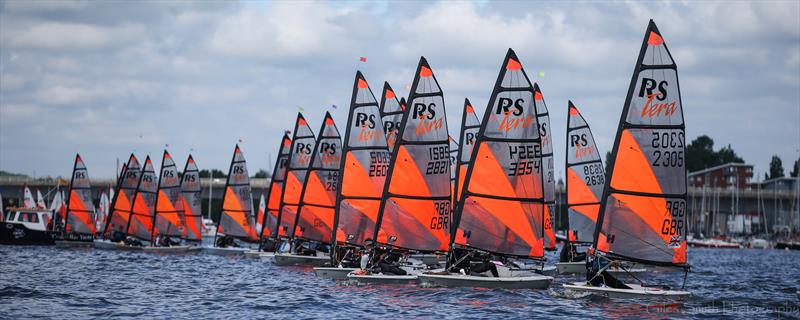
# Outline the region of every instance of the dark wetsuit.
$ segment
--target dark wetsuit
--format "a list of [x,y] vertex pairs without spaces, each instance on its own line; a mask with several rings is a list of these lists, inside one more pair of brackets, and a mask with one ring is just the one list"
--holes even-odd
[[598,270],[602,269],[609,261],[599,258],[595,258],[592,263],[586,262],[590,266],[586,276],[588,281],[594,286],[599,286],[603,284],[608,287],[612,288],[623,289],[631,289],[626,285],[617,279],[607,271],[602,271],[599,275],[595,276]]
[[562,248],[559,258],[559,262],[576,262],[585,261],[586,257],[586,253],[578,253],[575,244],[567,242]]
[[359,268],[360,266],[360,256],[357,256],[354,248],[349,248],[351,249],[346,249],[346,250],[340,262],[341,266],[345,268]]
[[378,261],[378,266],[381,272],[385,274],[404,275],[408,273],[399,267],[400,255],[396,253],[391,251],[387,251],[381,255]]
[[470,255],[470,250],[460,249],[454,249],[453,251],[451,265],[449,269],[450,272],[457,272],[461,269],[465,270],[465,273],[472,275],[479,275],[489,270],[494,277],[499,277],[496,265],[490,261],[492,257],[488,254],[473,253]]

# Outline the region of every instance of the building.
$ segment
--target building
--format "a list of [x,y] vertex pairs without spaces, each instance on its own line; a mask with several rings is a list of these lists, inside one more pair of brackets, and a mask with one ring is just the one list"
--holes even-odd
[[727,189],[735,187],[739,189],[747,189],[751,187],[750,179],[753,178],[753,166],[748,164],[740,163],[728,163],[721,165],[689,173],[688,176],[688,183],[690,187],[702,188],[702,187]]
[[761,182],[761,186],[762,190],[775,190],[782,191],[780,190],[790,191],[794,190],[798,182],[798,177],[781,177],[779,178],[775,178],[767,180]]

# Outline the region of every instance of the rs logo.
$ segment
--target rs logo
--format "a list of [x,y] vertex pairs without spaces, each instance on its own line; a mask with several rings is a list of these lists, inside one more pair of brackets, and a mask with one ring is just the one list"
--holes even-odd
[[366,127],[372,129],[376,128],[375,127],[375,116],[374,114],[368,115],[364,113],[358,112],[356,115],[356,120],[354,126],[357,128],[362,127]]
[[[640,98],[648,98],[645,104],[642,108],[641,117],[644,118],[646,116],[650,118],[661,116],[665,116],[669,117],[677,112],[677,105],[676,101],[671,101],[667,100],[668,96],[667,88],[669,84],[666,80],[663,80],[658,82],[654,79],[648,78],[643,78],[639,89],[638,96]],[[658,92],[653,93],[657,88]]]
[[498,104],[496,110],[496,114],[507,114],[512,106],[514,107],[513,115],[518,116],[522,115],[524,109],[523,108],[524,100],[521,98],[512,101],[512,99],[508,98],[499,98]]
[[312,149],[311,151],[312,146],[311,144],[301,143],[303,142],[298,142],[295,149],[295,153],[298,154],[305,154],[307,155],[312,153]]
[[[414,103],[414,108],[412,114],[412,119],[421,119],[425,118],[429,120],[435,119],[436,112],[435,108],[437,106],[433,103],[428,104],[420,103]],[[427,112],[427,117],[426,115]]]

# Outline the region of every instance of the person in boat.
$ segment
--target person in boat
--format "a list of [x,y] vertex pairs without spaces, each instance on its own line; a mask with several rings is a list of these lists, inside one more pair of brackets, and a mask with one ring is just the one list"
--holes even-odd
[[365,245],[360,260],[359,265],[361,270],[367,270],[370,265],[371,260],[374,253],[374,241],[370,238],[364,240]]
[[340,247],[340,256],[342,257],[338,265],[343,268],[360,268],[360,260],[361,258],[354,247]]
[[276,248],[276,243],[274,239],[268,238],[262,241],[260,245],[260,250],[263,252],[274,252]]
[[303,241],[299,239],[295,239],[294,246],[295,250],[294,250],[296,255],[308,256],[312,256],[316,255],[316,251],[314,247],[313,249],[314,244],[311,243],[306,241]]
[[225,236],[218,238],[217,237],[216,246],[219,248],[238,247],[237,243],[233,237],[229,235],[225,235]]
[[124,244],[128,246],[136,246],[140,247],[143,246],[143,243],[139,240],[134,237],[130,237],[130,236],[125,239]]
[[573,243],[567,242],[563,247],[560,253],[559,262],[572,262],[585,261],[586,257],[586,253],[581,253],[577,251],[577,246]]
[[125,233],[115,230],[113,231],[112,231],[110,239],[113,242],[120,242],[125,240]]
[[449,267],[448,272],[459,273],[475,276],[482,276],[485,272],[489,271],[493,277],[499,277],[497,266],[493,261],[492,263],[493,258],[491,254],[478,252],[478,251],[461,248],[454,248],[452,256],[453,258],[452,265]]
[[405,275],[408,273],[400,267],[400,260],[402,255],[390,249],[384,249],[376,248],[374,252],[375,252],[377,259],[375,264],[373,264],[381,273],[386,274],[401,275]]
[[588,270],[587,275],[587,282],[594,286],[605,286],[610,288],[623,289],[632,289],[626,285],[608,272],[607,269],[611,267],[615,267],[619,264],[615,261],[612,261],[602,257],[593,256],[593,259],[587,259],[587,264]]

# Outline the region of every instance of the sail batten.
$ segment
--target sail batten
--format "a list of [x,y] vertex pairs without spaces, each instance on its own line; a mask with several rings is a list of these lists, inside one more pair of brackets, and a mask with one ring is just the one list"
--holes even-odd
[[336,210],[332,235],[335,243],[362,246],[367,238],[371,238],[377,220],[381,197],[389,164],[389,151],[385,133],[378,103],[368,83],[359,70],[355,76],[342,152],[343,157],[340,163],[340,177],[337,189]]
[[451,200],[449,138],[443,93],[426,59],[421,57],[408,99],[408,105],[404,113],[397,140],[391,153],[389,169],[380,204],[378,222],[373,236],[377,242],[391,246],[420,251],[444,251],[448,249],[450,235],[452,206]]
[[332,236],[335,211],[335,207],[341,155],[341,138],[337,127],[330,113],[326,113],[311,158],[309,171],[302,190],[297,216],[291,237],[327,243],[332,243]]
[[660,265],[686,266],[686,195],[685,138],[683,113],[676,65],[655,23],[651,20],[646,31],[620,120],[609,166],[608,178],[603,191],[597,225],[594,232],[593,247],[603,254],[619,258]]
[[470,247],[505,255],[538,258],[543,258],[544,192],[543,188],[542,147],[537,121],[536,106],[533,87],[515,53],[510,48],[502,65],[485,112],[466,173],[464,184],[457,207],[458,221],[452,243],[461,246]]

